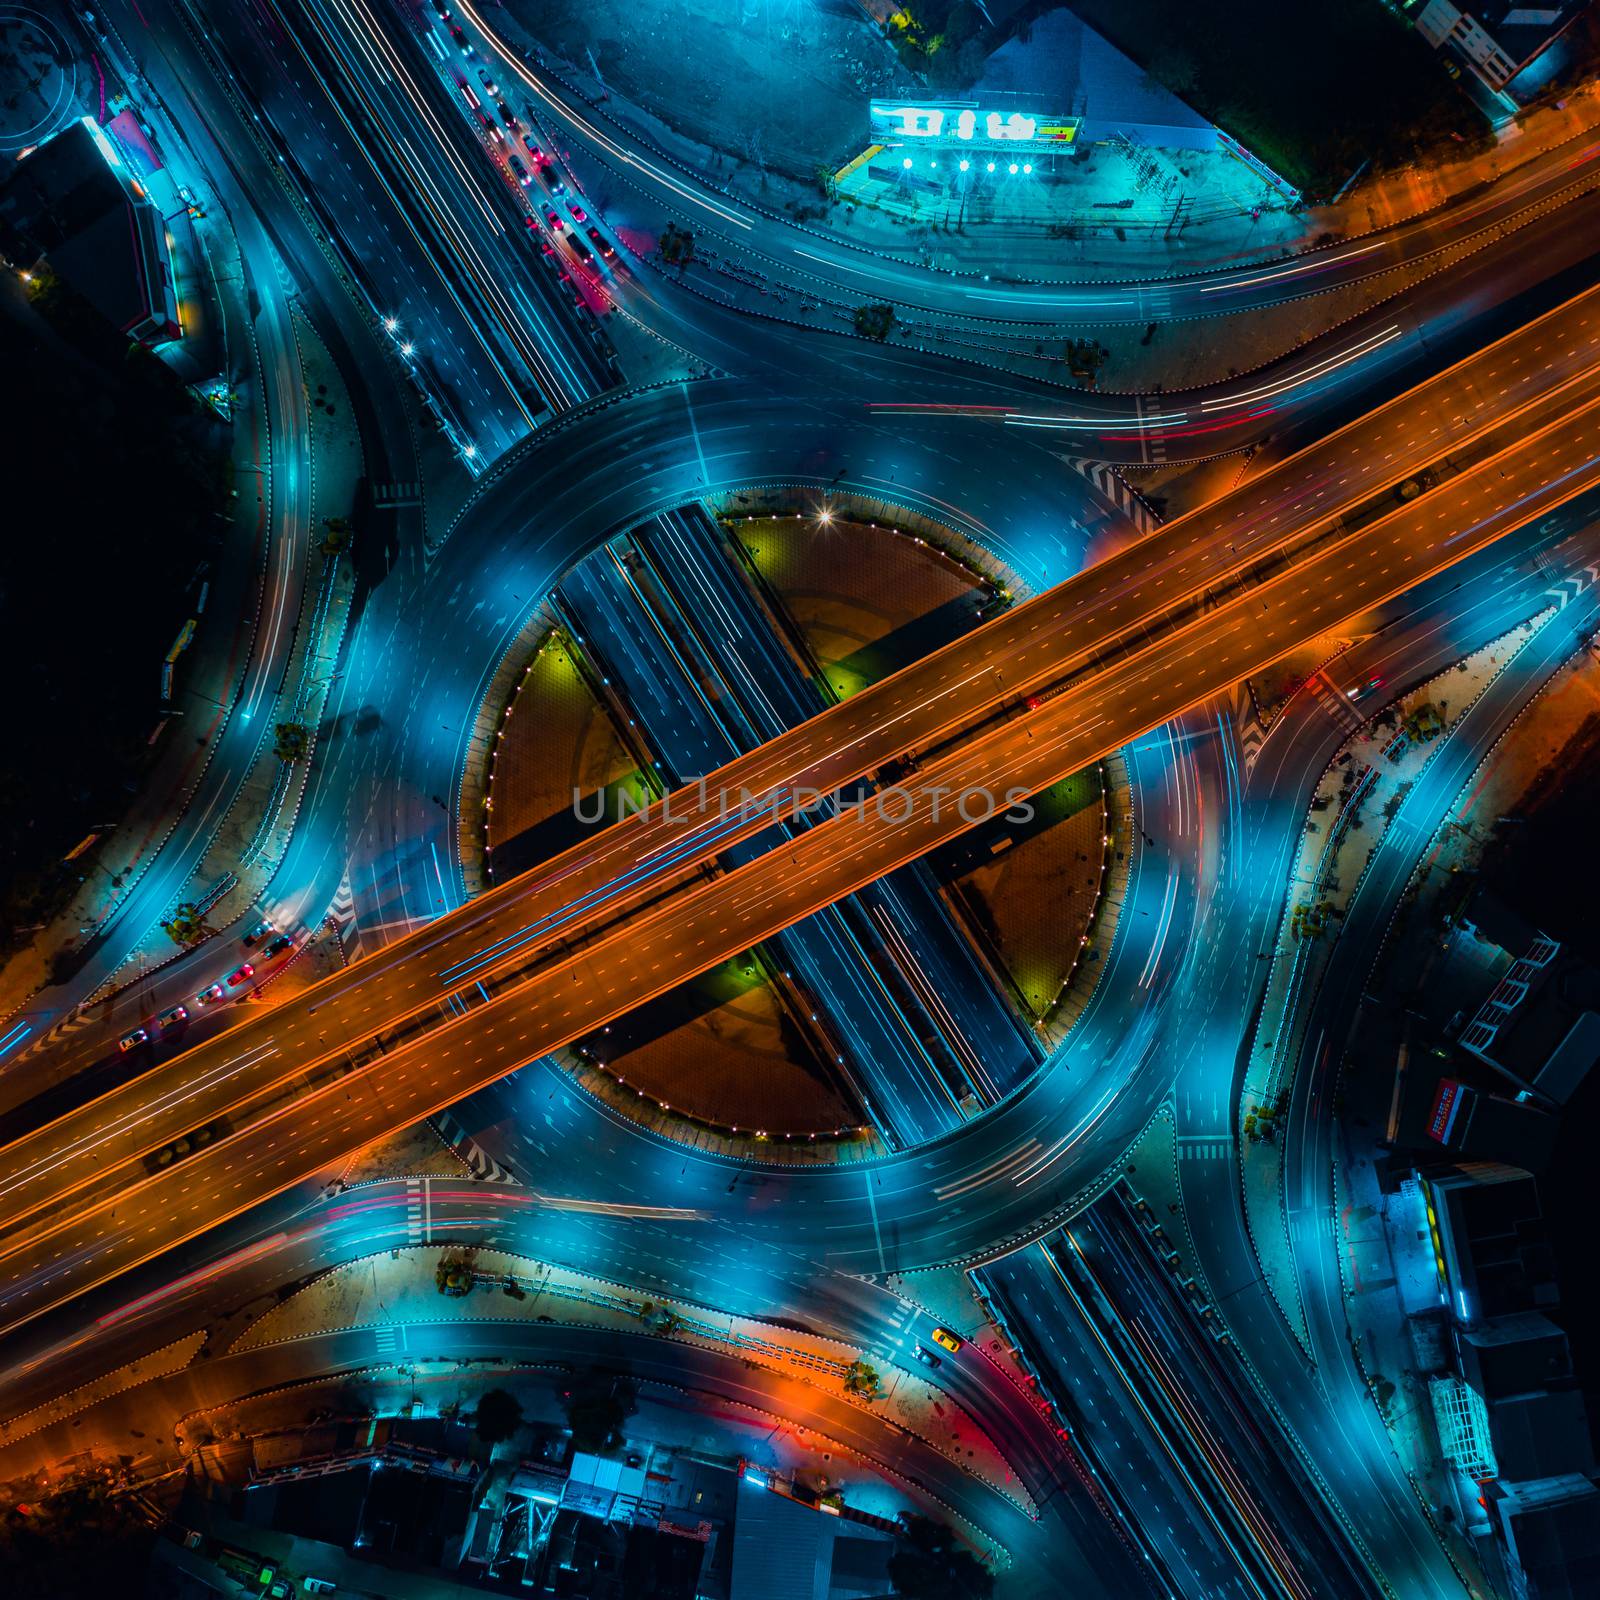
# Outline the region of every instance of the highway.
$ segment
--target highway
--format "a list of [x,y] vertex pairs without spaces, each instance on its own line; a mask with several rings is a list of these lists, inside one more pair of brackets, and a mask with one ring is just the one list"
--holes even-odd
[[[1440,343],[1439,328],[1452,329],[1458,339],[1471,324],[1461,313],[1491,306],[1528,274],[1532,261],[1545,272],[1584,258],[1600,240],[1600,211],[1582,206],[1570,215],[1558,209],[1528,231],[1538,237],[1512,240],[1503,250],[1487,250],[1456,273],[1438,275],[1419,286],[1394,313],[1360,323],[1322,343],[1325,355],[1289,358],[1233,384],[1172,401],[1197,419],[1196,429],[1176,418],[1121,396],[1084,396],[1077,409],[1088,408],[1079,427],[1058,406],[1038,412],[1049,425],[1036,427],[1004,419],[1023,417],[1030,409],[1016,400],[976,408],[989,427],[1002,426],[1021,435],[1032,431],[1092,453],[1148,460],[1153,446],[1167,455],[1189,448],[1228,449],[1267,428],[1282,429],[1288,417],[1314,416],[1349,392],[1426,363],[1426,346]],[[357,369],[352,350],[379,340],[395,348],[394,340],[378,328],[371,303],[404,306],[408,330],[413,330],[422,305],[433,304],[427,293],[375,288],[368,292],[361,317],[353,318],[347,290],[334,281],[335,274],[358,269],[365,283],[372,272],[399,270],[405,255],[379,222],[368,226],[356,220],[373,204],[357,179],[364,164],[358,157],[318,173],[319,190],[337,181],[343,185],[336,211],[342,225],[361,248],[339,252],[334,273],[327,258],[335,247],[320,237],[306,238],[301,214],[282,196],[283,171],[263,162],[260,130],[229,139],[226,160],[217,158],[227,179],[237,170],[248,179],[241,191],[265,208],[273,246],[279,258],[293,261],[302,286],[318,285],[332,322],[335,348],[347,373]],[[207,60],[184,27],[172,24],[159,31],[160,49],[146,53],[143,65],[164,98],[182,107],[198,96],[205,113],[188,112],[182,120],[195,128],[239,126],[236,104],[213,85]],[[406,477],[412,441],[396,426],[393,404],[369,405],[363,392],[373,376],[392,383],[399,361],[388,367],[382,361],[361,363],[362,381],[355,392],[377,478]],[[173,974],[130,998],[109,1015],[97,1036],[108,1047],[127,1026],[194,992],[219,973],[211,971],[192,985]],[[428,813],[411,806],[384,848],[374,834],[379,817],[369,812],[369,827],[350,840],[365,870],[367,861],[380,876],[401,856],[402,845],[428,833]],[[424,800],[453,779],[460,749],[414,747],[380,753],[369,739],[361,755],[393,763],[427,760],[436,771],[417,780]],[[1022,570],[1050,582],[1057,576],[1054,540],[1040,547],[1010,551]],[[728,318],[693,307],[702,341],[709,332],[720,359],[733,360]],[[391,644],[390,659],[372,662],[377,678],[352,674],[352,681],[368,680],[370,692],[402,670],[429,669],[428,661],[412,663]],[[333,885],[305,894],[306,878],[285,874],[284,904],[298,907],[321,894],[324,907]],[[294,129],[288,145],[309,159],[320,147],[315,121]],[[274,120],[291,118],[296,99],[285,86],[281,92],[288,100],[280,118],[270,85],[257,85]],[[348,769],[316,775],[319,787],[334,791],[352,779]],[[424,341],[435,351],[454,348],[461,335],[441,333]],[[398,591],[383,598],[395,604],[395,616],[414,615],[417,602],[406,602]],[[42,1037],[55,1015],[47,1010],[30,1020],[34,1038]],[[401,877],[384,895],[414,896],[418,886]],[[891,373],[903,369],[911,357],[885,354]],[[868,370],[880,363],[880,353],[867,348],[859,357]],[[923,411],[918,427],[926,434],[940,417]],[[72,1042],[78,1060],[88,1064],[82,1052],[91,1042],[81,1037]],[[385,805],[405,789],[390,784],[383,791]],[[432,724],[415,731],[433,745]],[[430,668],[435,683],[446,663],[434,661]],[[892,402],[884,418],[899,416],[901,402]],[[263,49],[250,58],[263,64],[273,57]],[[676,331],[683,331],[683,310],[674,311]],[[436,897],[425,914],[434,915],[441,907]],[[1391,326],[1402,329],[1400,337],[1384,336]],[[869,378],[869,387],[883,388],[883,380]],[[1250,395],[1265,386],[1274,396]],[[428,869],[423,878],[431,887],[434,874]],[[453,768],[448,775],[438,775],[440,765]],[[206,966],[206,952],[201,952],[197,966]],[[453,891],[446,890],[445,905],[452,903]],[[353,801],[365,812],[368,802]],[[177,77],[167,63],[177,63]]]
[[1205,1325],[1134,1227],[1115,1193],[1078,1218],[1069,1229],[982,1271],[985,1292],[1007,1310],[1005,1322],[1034,1354],[1052,1398],[1076,1419],[1076,1430],[1094,1443],[1097,1455],[1168,1570],[1223,1594],[1365,1594],[1365,1574],[1347,1567],[1338,1545],[1321,1527],[1324,1512],[1314,1487],[1285,1473],[1283,1442],[1272,1437],[1272,1420],[1257,1417],[1235,1357],[1212,1340],[1220,1322],[1209,1308]]
[[[503,147],[423,42],[432,16],[304,0],[206,14],[165,1],[111,12],[208,168],[222,170],[251,273],[307,302],[351,385],[372,478],[419,475],[401,387],[424,393],[475,491],[447,488],[448,516],[400,515],[362,553],[365,586],[296,835],[268,897],[282,925],[311,926],[348,885],[382,949],[299,997],[216,1019],[192,1047],[103,1066],[120,1015],[53,1039],[0,1087],[0,1317],[9,1401],[163,1337],[407,1224],[400,1189],[354,1204],[312,1188],[346,1152],[471,1094],[499,1149],[552,1176],[549,1193],[461,1191],[441,1206],[458,1230],[754,1311],[804,1314],[885,1347],[916,1325],[870,1276],[995,1258],[1067,1219],[1176,1084],[1183,1139],[1226,1138],[1239,1017],[1305,773],[1354,711],[1337,703],[1371,659],[1399,679],[1479,633],[1527,591],[1526,552],[1600,480],[1600,300],[1585,292],[1434,374],[1436,351],[1466,349],[1515,297],[1593,251],[1600,144],[1578,142],[1419,222],[1295,257],[1140,284],[1042,286],[957,279],[874,258],[717,192],[580,101],[546,69],[514,65],[572,176],[636,195],[604,220],[640,232],[686,216],[727,250],[819,298],[879,296],[952,330],[1197,319],[1287,302],[1463,247],[1468,260],[1262,372],[1188,395],[1067,397],[917,349],[878,349],[754,321],[628,260],[578,283],[694,360],[672,380],[606,396],[620,369],[569,282],[548,270]],[[844,971],[887,979],[928,1103],[896,1108],[906,1149],[856,1168],[737,1170],[643,1132],[574,1090],[546,1054],[759,941],[781,948],[830,919],[863,952],[886,917],[916,949],[813,971],[819,1011],[858,1015]],[[494,670],[574,563],[614,542],[644,557],[648,603],[613,569],[597,598],[618,680],[674,780],[710,766],[711,780],[464,904],[462,781]],[[892,679],[823,709],[716,551],[704,499],[794,483],[947,520],[1036,592]],[[969,956],[914,864],[965,826],[948,793],[1037,789],[1121,747],[1133,770],[1136,829],[1127,907],[1092,1002],[1065,1049],[1041,1066],[994,995],[974,1001]],[[1300,1457],[1328,1478],[1341,1540],[1403,1595],[1460,1591],[1400,1473],[1346,1349],[1332,1238],[1314,1227],[1296,1241],[1313,1371],[1255,1272],[1227,1161],[1180,1165],[1206,1277]],[[1257,1455],[1243,1502],[1209,1516],[1190,1479],[1219,1484],[1256,1447],[1234,1435],[1218,1455],[1148,1373],[1122,1389],[1102,1456],[1136,1440],[1171,1524],[1150,1546],[1174,1577],[1229,1593],[1344,1593],[1338,1563],[1295,1547]],[[1075,1452],[977,1351],[942,1375],[1048,1510],[1041,1528],[855,1417],[815,1418],[893,1471],[907,1469],[1028,1561],[1061,1547],[1109,1593],[1130,1593],[1130,1555]],[[1224,498],[1132,542],[1060,454],[1141,463],[1251,445],[1272,432],[1276,449]],[[1401,638],[1365,642],[1273,731],[1253,778],[1232,768],[1229,688],[1310,636],[1363,624],[1405,592],[1427,597]],[[1560,656],[1553,632],[1453,736],[1435,783],[1408,805],[1360,914],[1371,944],[1456,776]],[[1331,1051],[1298,1074],[1290,1185],[1310,1218],[1326,1209]],[[298,389],[279,296],[266,294],[260,332],[273,367],[274,466],[295,460]],[[1061,1315],[1063,1236],[994,1266],[1038,1316]],[[289,500],[255,679],[268,686],[306,512]],[[911,758],[903,802],[786,825],[809,795],[874,784]],[[178,822],[169,867],[126,921],[131,940],[204,847],[209,811],[195,803]],[[1352,1011],[1364,973],[1354,942],[1298,1026],[1312,1038]],[[213,943],[130,1002],[145,1008],[191,994],[230,958]],[[1059,1385],[1100,1350],[1106,1320],[1082,1285]],[[284,1375],[336,1370],[371,1353],[355,1335],[284,1354]],[[245,1358],[225,1358],[170,1384],[220,1396],[263,1380]],[[1125,1271],[1116,1288],[1184,1342],[1181,1313]],[[1352,412],[1402,373],[1415,385],[1300,449],[1323,419]],[[67,1087],[29,1106],[35,1065]],[[861,1071],[886,1054],[854,1022]],[[627,1348],[665,1376],[686,1357]],[[968,1087],[987,1110],[964,1123],[952,1102]],[[939,987],[967,998],[961,1014],[934,1015]],[[226,745],[206,800],[237,777]],[[733,1375],[706,1368],[695,1381],[728,1396]],[[748,810],[724,817],[718,796],[749,790]],[[554,1334],[531,1358],[572,1357]]]
[[[802,1033],[821,1031],[820,1047],[854,1084],[872,1119],[896,1148],[943,1133],[960,1121],[961,1095],[989,1103],[998,1098],[990,1071],[1010,1088],[1035,1057],[926,879],[913,867],[781,934],[773,945],[780,965],[809,1000],[795,1020]],[[575,609],[583,650],[597,655],[672,789],[808,719],[822,703],[731,566],[719,534],[703,514],[660,517],[620,553],[604,552],[580,565],[559,592],[564,606]],[[729,862],[745,860],[749,845],[730,850]],[[908,936],[919,945],[919,959],[910,958]]]
[[[423,1115],[773,933],[959,832],[969,819],[938,799],[979,784],[995,795],[1032,792],[1169,719],[1292,648],[1565,503],[1600,478],[1600,402],[1591,402],[1348,534],[1318,542],[1297,560],[1273,562],[1232,596],[1214,584],[1206,610],[1097,654],[1108,665],[1078,673],[1031,709],[1007,704],[986,732],[921,765],[902,816],[862,807],[820,824],[792,843],[632,916],[618,931],[571,942],[524,978],[525,960],[497,951],[438,969],[482,998],[416,1043],[403,1043],[393,1015],[372,1019],[371,1002],[335,1018],[324,1013],[352,977],[336,978],[273,1016],[266,1041],[246,1044],[246,1029],[226,1037],[232,1054],[212,1068],[184,1073],[184,1089],[155,1087],[167,1067],[145,1078],[126,1109],[101,1103],[9,1152],[0,1191],[7,1204],[8,1307],[15,1325],[72,1286],[85,1286],[316,1170],[334,1154]],[[223,1117],[252,1133],[189,1155],[157,1218],[137,1202],[158,1182],[137,1168],[146,1153]],[[1152,560],[1155,578],[1112,592],[1100,612],[1114,640],[1120,610],[1160,616],[1168,580]],[[380,966],[410,1015],[440,1014],[435,995],[412,993],[423,982],[387,952]],[[1595,450],[1585,466],[1558,473],[1550,464],[1556,442],[1566,451]],[[42,1228],[36,1216],[71,1193],[73,1216]],[[969,636],[969,641],[1030,613],[1026,605]],[[805,727],[860,706],[865,694]],[[513,1006],[494,1004],[502,989],[515,996]],[[1032,605],[1061,604],[1060,591]],[[1542,415],[1536,401],[1522,425]],[[302,1126],[316,1106],[317,1127]]]

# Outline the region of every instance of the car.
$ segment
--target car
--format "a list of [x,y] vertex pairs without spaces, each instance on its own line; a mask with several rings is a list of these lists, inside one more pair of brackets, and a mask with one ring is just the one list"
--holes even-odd
[[597,227],[591,226],[586,230],[588,237],[604,259],[610,260],[615,257],[615,249],[603,236]]
[[215,982],[196,995],[197,1004],[204,1006],[224,998],[225,992],[222,982]]
[[277,931],[269,921],[263,920],[254,926],[243,938],[242,943],[247,948],[251,947],[267,936]]
[[457,24],[451,24],[449,30],[451,38],[464,58],[471,59],[475,53],[470,41],[462,28]]
[[245,963],[228,975],[226,982],[230,987],[243,985],[254,976],[255,968],[249,963]]
[[582,238],[574,233],[570,240],[571,249],[576,257],[586,265],[592,265],[594,261],[594,255]]
[[1364,683],[1350,689],[1347,693],[1347,698],[1351,700],[1358,700],[1374,690],[1382,686],[1385,680],[1382,676],[1375,676]]
[[446,0],[432,0],[432,6],[438,16],[443,19],[448,20],[451,14],[450,7]]
[[186,1006],[179,1004],[161,1015],[159,1022],[164,1029],[169,1029],[186,1020],[190,1014]]
[[508,128],[515,128],[517,123],[516,113],[502,101],[499,105],[498,109],[500,117]]
[[556,168],[548,161],[542,161],[538,169],[540,178],[552,194],[558,195],[566,192],[566,186]]
[[498,97],[500,92],[498,86],[486,70],[480,67],[478,71],[478,76],[486,91],[492,96]]
[[523,138],[523,144],[536,162],[543,163],[545,159],[544,152],[531,135],[524,133]]
[[119,1040],[119,1049],[123,1052],[128,1052],[148,1041],[149,1037],[148,1031],[141,1026]]
[[571,213],[575,222],[581,225],[589,221],[588,213],[580,206],[574,204],[571,208]]
[[530,185],[532,180],[531,175],[524,163],[514,153],[507,156],[508,168],[521,186],[526,187]]
[[264,958],[272,958],[291,948],[293,942],[289,936],[280,934],[266,946],[262,953]]
[[942,1327],[937,1326],[933,1328],[931,1336],[934,1342],[950,1353],[957,1353],[963,1346],[964,1340]]
[[547,207],[544,211],[545,218],[554,233],[559,234],[565,231],[567,225],[565,221],[553,207]]
[[914,1358],[929,1368],[938,1368],[941,1364],[941,1358],[919,1343],[914,1346],[913,1352]]

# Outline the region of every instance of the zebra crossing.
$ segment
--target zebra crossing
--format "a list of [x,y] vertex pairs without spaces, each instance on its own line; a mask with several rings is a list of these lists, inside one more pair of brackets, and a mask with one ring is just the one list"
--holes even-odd
[[442,1139],[466,1162],[475,1179],[517,1186],[520,1182],[511,1171],[493,1158],[470,1136],[447,1110],[429,1120]]
[[1356,733],[1364,727],[1367,720],[1348,698],[1337,690],[1325,671],[1319,671],[1309,685],[1314,699],[1320,708],[1337,724],[1341,725],[1350,734]]
[[[1135,399],[1135,410],[1141,424],[1140,442],[1144,458],[1152,464],[1164,464],[1167,458],[1167,443],[1164,423],[1156,422],[1153,432],[1146,424],[1148,404],[1156,414],[1162,413],[1162,401],[1149,399],[1139,394]],[[1165,416],[1169,418],[1173,415],[1168,411]]]
[[410,1245],[426,1244],[428,1240],[431,1212],[429,1180],[414,1178],[406,1181],[407,1194],[406,1199],[407,1241]]
[[1318,1238],[1329,1231],[1327,1213],[1313,1209],[1303,1209],[1289,1213],[1287,1221],[1290,1240],[1294,1243]]
[[1226,1159],[1231,1155],[1233,1148],[1231,1139],[1210,1135],[1183,1135],[1178,1138],[1178,1155],[1180,1160],[1209,1160]]
[[415,480],[374,483],[371,490],[374,507],[379,510],[394,510],[421,506],[423,502],[422,495],[422,482]]
[[1097,460],[1061,454],[1058,458],[1088,480],[1101,495],[1114,506],[1142,533],[1150,533],[1159,523],[1159,519],[1150,508],[1113,465]]

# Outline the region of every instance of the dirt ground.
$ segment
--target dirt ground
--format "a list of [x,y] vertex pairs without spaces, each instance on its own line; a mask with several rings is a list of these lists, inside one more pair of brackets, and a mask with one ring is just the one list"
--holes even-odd
[[966,838],[941,863],[941,878],[948,872],[951,888],[1010,977],[1019,995],[1035,1019],[1047,1019],[1073,975],[1102,892],[1105,824],[1100,777],[1093,769],[1063,780],[1035,798],[1036,819],[1016,828],[981,829]]
[[821,1134],[857,1125],[861,1116],[817,1066],[814,1055],[787,1016],[776,988],[764,979],[758,960],[747,955],[674,990],[583,1041],[583,1048],[612,1075],[653,1099],[726,1129],[800,1135]]
[[811,520],[755,519],[739,522],[733,533],[804,637],[815,660],[821,664],[834,693],[842,699],[936,649],[968,630],[986,593],[975,576],[930,547],[889,532],[836,518],[826,529]]
[[579,827],[573,816],[573,794],[589,797],[625,784],[638,795],[637,765],[583,679],[567,641],[554,634],[538,649],[513,703],[496,753],[490,795],[489,843],[497,876],[503,879],[551,857],[574,841]]
[[871,94],[918,93],[919,86],[853,4],[828,12],[809,0],[675,0],[672,5],[621,0],[512,0],[510,9],[527,32],[579,68],[587,69],[621,97],[644,108],[690,139],[733,153],[737,161],[812,182],[823,167],[831,171],[867,141],[866,101]]

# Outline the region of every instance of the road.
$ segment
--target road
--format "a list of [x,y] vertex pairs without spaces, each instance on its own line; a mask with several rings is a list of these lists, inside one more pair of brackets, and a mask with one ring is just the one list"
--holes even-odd
[[[1171,598],[1171,578],[1151,557],[1139,581],[1101,593],[1100,638],[1118,639],[1122,618],[1178,616],[1157,633],[1135,622],[1117,647],[1067,649],[1068,661],[1094,659],[1026,711],[1004,700],[995,721],[921,764],[905,816],[870,806],[843,813],[739,869],[680,891],[609,933],[584,931],[530,974],[504,947],[449,963],[449,935],[431,929],[424,955],[455,987],[463,1012],[411,1043],[406,1034],[445,1016],[435,990],[412,964],[388,953],[218,1042],[233,1053],[201,1065],[197,1051],[6,1152],[0,1194],[7,1204],[8,1307],[13,1326],[60,1298],[312,1173],[339,1152],[411,1122],[774,933],[960,831],[970,819],[940,798],[980,786],[993,796],[1033,792],[1215,694],[1243,675],[1561,505],[1600,478],[1600,401],[1591,401],[1351,532],[1310,542],[1298,558],[1269,560],[1233,594],[1214,582],[1197,616]],[[186,1151],[158,1217],[148,1215],[159,1176],[140,1169],[148,1153],[203,1126],[219,1141],[199,1154]],[[933,662],[1040,607],[1065,607],[1064,594],[1103,582],[1112,562],[948,646]],[[400,1002],[375,1018],[366,969]],[[871,690],[805,725],[800,734],[871,699]],[[1584,466],[1560,472],[1550,462],[1561,459],[1594,451]],[[1543,420],[1536,400],[1519,427]],[[1569,389],[1550,407],[1566,413]]]
[[[807,227],[725,191],[580,96],[549,64],[530,61],[502,41],[490,12],[482,6],[462,2],[456,9],[500,74],[516,83],[574,152],[609,170],[637,194],[652,232],[672,218],[798,291],[843,297],[853,306],[869,295],[915,312],[983,323],[1138,323],[1213,316],[1300,299],[1429,257],[1587,179],[1600,154],[1600,142],[1581,139],[1530,164],[1513,181],[1467,195],[1421,219],[1295,256],[1143,281],[1047,284],[1009,282],[1003,272],[957,276],[889,260],[828,232]],[[423,13],[419,26],[433,27],[433,17]]]
[[[1061,451],[1141,460],[1221,448],[1310,420],[1427,359],[1439,325],[1371,320],[1271,374],[1153,407],[1128,397],[1070,406],[993,375],[952,377],[933,357],[818,340],[771,347],[734,316],[618,271],[615,292],[740,375],[594,401],[552,375],[590,354],[550,294],[517,202],[413,40],[361,11],[224,9],[221,79],[183,9],[154,11],[137,53],[176,64],[166,88],[186,120],[220,127],[236,114],[225,80],[246,62],[271,126],[264,140],[235,122],[222,164],[244,163],[240,205],[265,213],[253,260],[288,264],[336,327],[340,364],[382,372],[356,389],[364,433],[394,445],[379,475],[413,451],[381,398],[408,379],[385,338],[429,343],[429,374],[462,456],[499,457],[445,542],[395,539],[357,623],[322,762],[275,895],[314,921],[346,872],[402,925],[451,913],[300,999],[156,1064],[0,1154],[0,1257],[12,1351],[46,1339],[60,1301],[94,1306],[134,1282],[158,1299],[85,1335],[89,1346],[141,1330],[249,1264],[211,1252],[229,1231],[260,1227],[346,1148],[522,1064],[650,991],[857,890],[948,834],[926,785],[1048,781],[1117,743],[1186,840],[1168,867],[1154,843],[1134,867],[1130,912],[1073,1046],[986,1116],[915,1150],[851,1171],[759,1173],[730,1200],[724,1167],[640,1137],[575,1095],[541,1063],[484,1098],[526,1112],[520,1146],[589,1157],[566,1198],[592,1204],[622,1192],[738,1221],[712,1246],[675,1219],[647,1265],[627,1222],[586,1211],[545,1213],[537,1235],[571,1252],[594,1253],[634,1280],[714,1283],[742,1302],[803,1301],[818,1262],[836,1272],[979,1258],[1029,1236],[1073,1207],[1142,1124],[1172,1077],[1157,1051],[1169,996],[1196,997],[1217,972],[1192,942],[1207,874],[1237,869],[1237,816],[1210,811],[1214,760],[1155,730],[1306,634],[1366,613],[1447,561],[1474,575],[1492,540],[1577,496],[1600,454],[1587,296],[1290,457],[1234,495],[1053,588],[1083,561],[1087,531],[1063,516]],[[718,780],[774,803],[745,826],[696,795],[453,911],[461,896],[451,814],[467,755],[467,721],[530,607],[602,540],[705,496],[793,478],[920,508],[962,527],[1046,592],[895,679],[735,758]],[[1547,263],[1507,268],[1498,229],[1583,255],[1595,208],[1560,215],[1592,178],[1597,146],[1563,153],[1419,225],[1292,261],[1154,285],[1032,287],[946,282],[882,262],[872,291],[945,319],[1169,319],[1251,309],[1417,259],[1452,242],[1473,241],[1483,270],[1468,268],[1408,301],[1408,317],[1435,294],[1445,335],[1468,326],[1471,299],[1534,281]],[[1370,1417],[1337,1486],[1347,1528],[1409,1594],[1451,1585]],[[901,822],[824,821],[788,844],[768,825],[800,783],[828,790],[916,750],[918,809]],[[749,245],[859,298],[862,260],[766,218]],[[660,207],[723,203],[565,115],[581,146],[570,158],[613,162]],[[145,1157],[221,1117],[243,1131],[148,1171]],[[1291,1395],[1302,1445],[1324,1462],[1327,1395]],[[1247,1292],[1239,1320],[1286,1361],[1283,1330],[1264,1331],[1276,1308]],[[1012,1417],[1040,1483],[1061,1470],[1060,1452]],[[1328,1330],[1337,1300],[1324,1256],[1310,1259]],[[709,880],[703,869],[745,840],[750,859]],[[1247,1263],[1219,1207],[1222,1266]],[[1003,1391],[979,1382],[968,1399],[1008,1416]],[[1336,1341],[1325,1328],[1336,1399],[1348,1406]],[[529,405],[567,409],[528,437]],[[1412,502],[1393,489],[1427,467],[1431,478]],[[195,1259],[202,1283],[174,1281],[169,1263]],[[374,321],[383,301],[399,309],[394,335]],[[68,1047],[89,1066],[104,1037]]]

